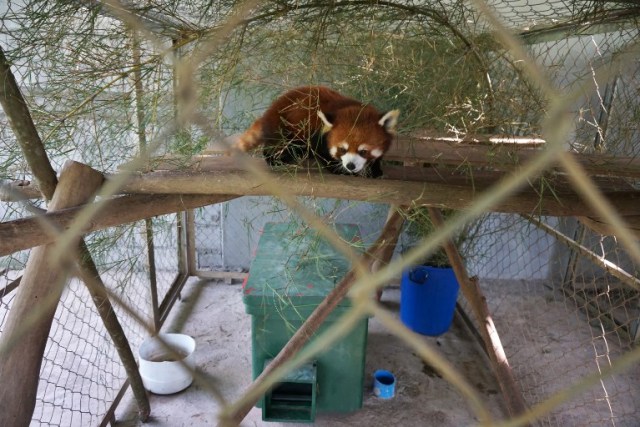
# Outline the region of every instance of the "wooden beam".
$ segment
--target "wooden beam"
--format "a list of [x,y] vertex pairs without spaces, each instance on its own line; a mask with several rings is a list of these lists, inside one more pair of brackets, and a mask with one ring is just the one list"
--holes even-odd
[[[424,168],[398,167],[385,170],[390,179],[371,179],[349,176],[342,176],[293,168],[274,176],[278,186],[290,194],[406,205],[416,204],[466,210],[482,192],[490,187],[486,184],[476,186],[469,184],[463,186],[421,181],[421,172]],[[206,169],[198,168],[168,171],[164,170],[134,174],[123,188],[124,193],[144,193],[167,194],[188,192],[192,194],[226,194],[230,192],[245,195],[271,195],[265,183],[245,171],[238,159],[227,157],[214,157],[207,160]],[[592,209],[569,188],[564,193],[553,189],[526,188],[493,206],[492,210],[497,212],[537,214],[559,216],[575,216],[589,214]],[[640,214],[640,191],[627,191],[607,194],[609,200],[621,215]],[[400,173],[409,180],[395,179]]]
[[34,176],[38,183],[38,187],[47,200],[51,199],[57,184],[57,178],[48,158],[42,142],[34,124],[27,104],[22,96],[17,82],[2,48],[0,48],[0,92],[0,104],[4,110],[17,141]]
[[[525,139],[513,137],[515,143],[487,143],[493,140],[498,142],[499,136],[487,136],[482,139],[471,137],[464,139],[458,139],[442,135],[419,138],[402,137],[395,141],[390,150],[385,156],[385,160],[419,162],[458,167],[479,167],[505,171],[510,171],[529,161],[540,153],[541,147],[524,144],[523,141],[534,140],[530,136]],[[589,154],[573,153],[577,160],[591,176],[597,175],[640,178],[640,159],[629,157],[617,157],[601,154]],[[552,168],[556,172],[563,172],[556,168]]]
[[[226,195],[180,195],[155,194],[157,195],[129,195],[115,198],[108,203],[98,212],[85,231],[86,233],[132,222],[159,215],[177,212],[233,199],[238,196]],[[82,206],[47,213],[37,217],[31,217],[0,223],[0,257],[18,251],[53,242],[56,237],[45,232],[42,226],[44,220],[59,230],[67,229],[78,213],[82,210]]]
[[[544,140],[534,136],[482,135],[468,135],[461,137],[440,133],[423,133],[410,136],[400,136],[394,142],[384,158],[387,162],[392,161],[404,164],[448,166],[461,172],[468,168],[480,168],[484,171],[513,171],[539,154],[546,144]],[[599,153],[595,154],[573,153],[577,160],[590,176],[598,176],[638,178],[640,174],[640,158],[613,156]],[[188,167],[200,170],[206,170],[216,164],[215,155],[228,154],[227,148],[238,136],[232,135],[226,139],[227,142],[213,142],[211,146],[217,146],[221,148],[208,150],[201,156],[191,158]],[[151,167],[155,169],[165,169],[172,170],[185,167],[184,160],[180,161],[174,157],[168,157],[151,160]],[[550,171],[562,174],[562,170],[552,167]]]

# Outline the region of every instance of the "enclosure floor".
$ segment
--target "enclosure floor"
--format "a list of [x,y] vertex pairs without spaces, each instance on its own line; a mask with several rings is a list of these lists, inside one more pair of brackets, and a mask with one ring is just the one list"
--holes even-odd
[[[348,414],[317,414],[314,426],[422,426],[457,427],[477,424],[477,420],[460,393],[419,358],[409,346],[385,330],[376,319],[369,319],[369,330],[365,369],[364,403],[361,410]],[[207,374],[229,403],[237,399],[251,382],[251,343],[250,316],[246,314],[239,285],[228,285],[220,282],[191,280],[185,287],[180,300],[162,331],[186,333],[194,337],[197,343],[196,358],[198,367]],[[150,420],[144,424],[138,422],[135,404],[129,390],[116,413],[116,426],[147,426],[151,427],[206,426],[216,425],[220,405],[202,385],[195,383],[182,392],[168,396],[150,395],[152,412]],[[438,338],[424,337],[425,341],[436,347],[485,398],[484,400],[496,418],[502,418],[503,410],[498,387],[479,348],[468,334],[461,321],[456,319],[450,331]],[[381,400],[372,395],[372,373],[377,369],[388,369],[395,374],[397,381],[396,397],[390,400]],[[303,426],[308,424],[262,422],[260,409],[254,408],[243,422],[242,426]],[[397,316],[399,306],[399,289],[386,289],[381,302]]]

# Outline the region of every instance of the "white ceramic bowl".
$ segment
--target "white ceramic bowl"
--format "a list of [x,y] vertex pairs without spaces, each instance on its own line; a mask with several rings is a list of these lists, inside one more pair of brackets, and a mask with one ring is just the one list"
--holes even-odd
[[[140,373],[146,389],[156,394],[169,394],[176,393],[188,387],[193,381],[192,371],[195,367],[194,353],[196,346],[195,340],[187,335],[175,333],[162,333],[157,336],[147,338],[142,344],[139,350]],[[162,343],[162,341],[181,357],[177,358],[170,353]]]

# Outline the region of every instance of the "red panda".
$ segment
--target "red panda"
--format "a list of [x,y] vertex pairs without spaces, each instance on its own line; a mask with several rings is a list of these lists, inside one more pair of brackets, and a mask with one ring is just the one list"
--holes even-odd
[[335,91],[323,86],[308,86],[292,89],[276,99],[260,118],[256,120],[246,132],[239,137],[236,147],[244,152],[263,145],[263,152],[268,163],[273,166],[279,163],[295,163],[302,158],[318,161],[325,169],[337,174],[355,174],[377,178],[382,175],[380,160],[389,148],[396,131],[396,127],[399,111],[395,110],[382,114],[372,106],[344,96]]

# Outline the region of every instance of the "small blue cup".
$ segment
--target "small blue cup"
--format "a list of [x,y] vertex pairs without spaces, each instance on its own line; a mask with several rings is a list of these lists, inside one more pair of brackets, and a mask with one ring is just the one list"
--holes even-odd
[[373,389],[374,395],[382,399],[390,399],[394,397],[395,393],[396,380],[393,374],[386,370],[378,370],[374,372],[374,387]]

